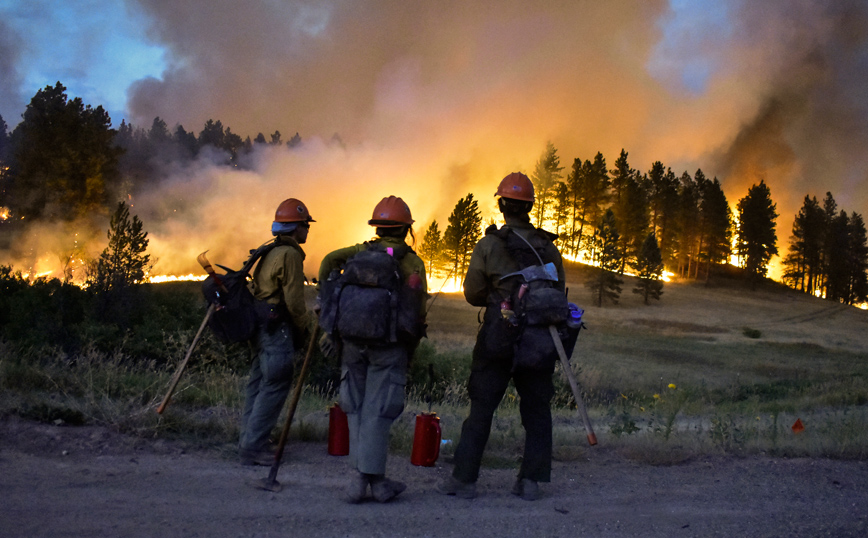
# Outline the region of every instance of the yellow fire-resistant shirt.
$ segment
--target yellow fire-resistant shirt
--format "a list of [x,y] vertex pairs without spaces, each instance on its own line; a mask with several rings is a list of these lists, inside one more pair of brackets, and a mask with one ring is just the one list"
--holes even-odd
[[292,238],[285,236],[281,236],[279,245],[273,248],[260,262],[256,267],[253,273],[252,291],[255,298],[273,304],[284,304],[292,324],[298,328],[306,328],[311,322],[312,314],[308,312],[304,299],[304,284],[303,261],[306,255],[299,244]]

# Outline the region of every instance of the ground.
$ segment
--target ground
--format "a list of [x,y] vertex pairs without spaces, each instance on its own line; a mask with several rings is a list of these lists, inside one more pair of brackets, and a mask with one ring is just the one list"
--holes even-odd
[[408,489],[391,503],[345,504],[339,499],[348,468],[345,458],[329,456],[324,443],[290,443],[277,477],[285,489],[276,493],[252,487],[249,483],[269,476],[268,467],[243,467],[220,451],[198,449],[184,443],[128,437],[104,428],[41,424],[9,416],[0,419],[0,536],[11,538],[102,536],[267,537],[276,536],[343,537],[405,536],[513,537],[638,536],[649,537],[868,536],[868,462],[801,459],[702,457],[676,465],[654,466],[626,461],[601,444],[588,450],[586,459],[554,463],[552,483],[543,485],[543,498],[529,503],[509,494],[515,471],[507,469],[482,469],[477,500],[462,500],[437,494],[435,486],[451,467],[442,461],[432,468],[415,467],[404,457],[390,456],[389,474],[408,483]]

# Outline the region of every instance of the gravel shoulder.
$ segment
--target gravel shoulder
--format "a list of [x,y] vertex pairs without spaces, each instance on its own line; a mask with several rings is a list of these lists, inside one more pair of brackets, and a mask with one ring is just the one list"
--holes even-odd
[[251,487],[247,482],[267,477],[268,467],[243,467],[219,451],[194,449],[182,443],[128,437],[100,427],[56,426],[0,417],[0,535],[7,537],[139,536],[234,537],[308,536],[312,537],[545,536],[668,536],[868,536],[868,461],[714,457],[668,466],[654,466],[626,461],[600,445],[589,451],[585,460],[555,463],[552,483],[543,485],[543,499],[527,503],[508,493],[514,479],[514,470],[484,469],[479,483],[480,497],[470,501],[439,495],[433,488],[452,466],[439,462],[435,468],[413,467],[405,457],[390,457],[389,475],[408,483],[408,489],[392,503],[345,504],[339,499],[348,468],[345,458],[328,456],[324,443],[291,443],[277,479],[286,487],[279,494]]

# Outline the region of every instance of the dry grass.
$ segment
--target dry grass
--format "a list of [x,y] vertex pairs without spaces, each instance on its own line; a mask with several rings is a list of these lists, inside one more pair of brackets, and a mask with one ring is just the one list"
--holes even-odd
[[[709,453],[765,454],[865,459],[868,451],[868,313],[789,291],[706,286],[701,283],[669,283],[660,302],[645,307],[626,282],[621,304],[599,308],[587,305],[577,269],[569,268],[570,299],[585,308],[586,331],[582,332],[572,359],[601,446],[589,449],[565,379],[557,373],[554,406],[555,457],[564,460],[582,458],[587,450],[612,450],[628,458],[655,464],[671,464]],[[232,452],[236,439],[245,374],[220,367],[216,359],[203,364],[192,362],[167,413],[161,416],[154,413],[176,365],[160,368],[136,363],[119,354],[102,355],[87,349],[73,357],[43,351],[33,355],[13,353],[0,341],[0,410],[49,421],[98,423],[146,436],[185,436]],[[443,446],[443,457],[451,455],[469,406],[466,385],[471,350],[475,341],[479,309],[469,306],[460,294],[441,294],[429,316],[428,343],[421,346],[418,369],[434,363],[437,373],[434,386],[418,383],[409,387],[406,411],[393,428],[392,449],[399,454],[410,454],[416,414],[431,409],[439,414],[444,438],[453,442]],[[486,464],[493,466],[516,466],[524,440],[513,389],[509,390],[495,418]],[[335,398],[334,387],[309,388],[301,401],[290,438],[305,441],[325,441],[328,431],[328,408]],[[186,348],[186,335],[165,341],[179,350]],[[796,435],[790,427],[800,417],[806,430]],[[758,339],[746,335],[746,327],[761,333]]]

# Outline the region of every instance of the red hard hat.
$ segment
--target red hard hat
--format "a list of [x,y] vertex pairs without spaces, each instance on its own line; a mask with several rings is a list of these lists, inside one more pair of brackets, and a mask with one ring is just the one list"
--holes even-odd
[[500,183],[495,196],[530,202],[534,202],[534,188],[530,179],[524,174],[520,172],[513,172],[505,177]]
[[275,215],[275,222],[280,222],[284,223],[293,222],[315,222],[305,205],[299,199],[291,198],[282,202],[277,209]]
[[406,203],[400,197],[390,196],[381,200],[374,209],[371,220],[368,221],[369,225],[377,227],[398,227],[406,225],[411,225],[415,222],[412,218],[410,210]]

